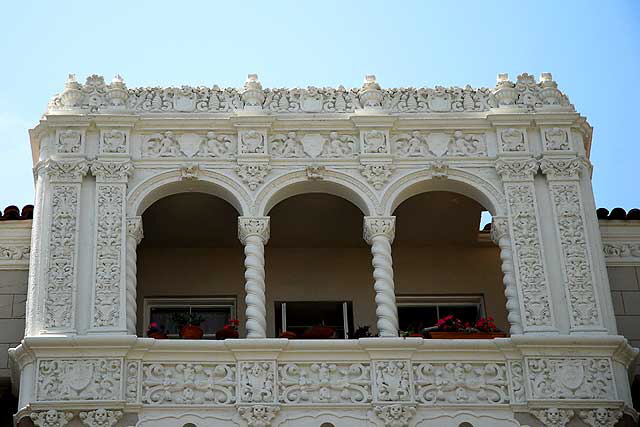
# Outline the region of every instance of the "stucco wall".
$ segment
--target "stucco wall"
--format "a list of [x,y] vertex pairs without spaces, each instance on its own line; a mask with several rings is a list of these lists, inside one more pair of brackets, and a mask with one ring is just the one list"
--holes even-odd
[[24,328],[25,306],[27,290],[28,272],[24,271],[0,270],[0,378],[9,377],[8,360],[8,355],[7,351],[10,347],[14,347],[19,344],[24,334]]
[[[266,246],[266,279],[268,334],[274,336],[274,301],[317,300],[353,300],[355,325],[376,325],[376,320],[370,248],[270,248]],[[488,314],[494,316],[500,329],[507,329],[505,301],[497,247],[461,248],[415,248],[393,248],[397,294],[484,294]],[[243,253],[241,248],[201,248],[185,249],[163,248],[140,248],[138,260],[138,329],[141,334],[146,325],[142,325],[144,297],[159,296],[228,296],[237,296],[239,320],[244,324],[244,278]]]
[[620,334],[628,338],[632,346],[636,347],[640,347],[640,266],[617,266],[617,267],[607,267],[612,294],[615,315]]

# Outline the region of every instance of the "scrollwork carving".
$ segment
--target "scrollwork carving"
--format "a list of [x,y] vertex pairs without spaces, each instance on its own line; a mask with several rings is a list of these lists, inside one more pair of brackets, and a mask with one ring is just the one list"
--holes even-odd
[[531,180],[538,170],[539,166],[538,161],[532,158],[528,158],[526,159],[520,159],[512,160],[498,159],[495,164],[495,167],[498,174],[502,176],[503,180],[508,180],[512,181],[521,180]]
[[250,130],[245,130],[240,132],[240,154],[266,154],[266,131]]
[[614,427],[617,422],[623,417],[623,413],[620,409],[602,408],[598,408],[587,410],[580,410],[578,413],[579,417],[587,424],[592,427]]
[[[607,242],[603,244],[603,250],[605,258],[630,258],[628,259],[640,258],[640,243],[630,242]],[[2,253],[1,248],[0,253]]]
[[568,179],[577,178],[584,163],[581,159],[577,158],[567,159],[557,159],[543,158],[540,162],[541,171],[551,179]]
[[503,152],[521,152],[526,151],[525,136],[523,130],[516,128],[507,128],[499,131],[500,143],[500,147]]
[[610,360],[595,358],[550,358],[546,359],[538,358],[529,358],[527,362],[528,377],[531,388],[533,399],[612,399],[615,395],[613,383],[613,374]]
[[92,411],[83,412],[85,411],[79,413],[79,417],[83,424],[89,427],[112,427],[121,419],[123,415],[122,411],[113,410],[109,410],[104,408],[99,408]]
[[387,163],[368,163],[360,166],[360,172],[373,187],[378,190],[382,189],[393,173],[393,166]]
[[63,427],[69,423],[73,418],[73,412],[59,411],[54,409],[50,409],[45,411],[37,411],[30,414],[30,417],[36,427]]
[[30,253],[30,245],[18,245],[14,246],[4,245],[0,245],[0,260],[28,260]]
[[238,407],[238,413],[246,422],[249,427],[269,427],[272,421],[278,413],[280,408],[277,406],[255,405],[248,407],[242,406]]
[[567,409],[549,408],[544,409],[535,409],[530,412],[543,423],[547,427],[565,427],[574,416],[574,411]]
[[129,144],[127,132],[117,129],[109,129],[102,132],[101,138],[100,149],[101,153],[106,154],[124,154],[128,152],[128,144]]
[[95,400],[116,400],[120,399],[121,379],[121,361],[117,359],[47,359],[38,361],[37,378],[37,401]]
[[92,174],[101,182],[126,182],[128,178],[133,172],[133,164],[129,161],[120,162],[112,161],[100,161],[96,160],[91,163],[90,169]]
[[73,129],[66,129],[58,132],[56,143],[56,151],[59,153],[69,153],[67,154],[77,153],[81,152],[83,140],[83,134],[81,131]]
[[561,151],[570,150],[570,148],[567,130],[560,128],[551,128],[543,130],[544,144],[545,150],[554,151]]
[[82,159],[78,160],[56,160],[48,159],[43,166],[47,174],[53,181],[62,182],[80,182],[89,170],[89,163],[85,160]]
[[271,168],[268,164],[256,163],[245,163],[237,166],[236,169],[236,173],[249,188],[251,191],[256,190],[259,185],[264,182],[265,177],[271,172]]
[[260,403],[275,402],[276,396],[275,374],[276,369],[275,362],[267,361],[262,361],[258,362],[241,362],[240,367],[240,387],[239,394],[241,402],[251,402]]
[[414,416],[416,412],[416,408],[412,406],[397,404],[392,405],[383,405],[375,406],[373,412],[383,423],[384,427],[408,427],[410,421]]
[[374,374],[375,382],[375,396],[377,401],[407,401],[411,400],[410,369],[410,365],[409,361],[401,360],[391,360],[387,361],[376,361]]

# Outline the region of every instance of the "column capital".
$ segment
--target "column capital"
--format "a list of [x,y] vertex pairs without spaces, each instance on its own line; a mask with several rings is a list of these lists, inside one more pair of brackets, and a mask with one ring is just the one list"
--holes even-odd
[[137,245],[140,243],[144,236],[143,229],[143,224],[141,216],[136,216],[132,217],[127,217],[127,235],[135,240]]
[[97,182],[121,182],[126,183],[129,177],[133,172],[133,166],[132,162],[127,160],[123,161],[116,161],[96,160],[91,163],[90,168],[91,172],[96,178]]
[[34,173],[37,175],[44,173],[53,182],[69,182],[78,183],[82,182],[83,177],[88,173],[90,164],[86,159],[76,159],[58,160],[48,159],[37,164],[34,169]]
[[238,219],[238,236],[241,242],[245,245],[246,239],[250,236],[259,236],[265,245],[268,241],[270,236],[270,217],[256,217],[240,216]]
[[526,157],[528,158],[512,159],[498,159],[495,163],[495,168],[497,172],[502,178],[505,181],[531,181],[537,172],[539,167],[538,161],[532,157]]
[[504,237],[508,237],[509,233],[508,222],[508,217],[492,217],[491,233],[491,237],[493,241],[497,244],[500,239]]
[[541,172],[546,175],[548,180],[574,180],[578,179],[582,168],[585,164],[584,160],[578,157],[568,158],[551,158],[545,157],[540,162]]
[[373,237],[380,235],[385,236],[391,243],[395,237],[395,216],[382,217],[374,216],[364,216],[364,230],[363,235],[364,239],[368,244],[372,244]]

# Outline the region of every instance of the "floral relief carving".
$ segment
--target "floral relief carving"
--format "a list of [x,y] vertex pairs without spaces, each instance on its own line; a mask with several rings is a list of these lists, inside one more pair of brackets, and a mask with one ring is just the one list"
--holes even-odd
[[395,217],[376,217],[368,216],[364,218],[363,238],[368,244],[372,244],[374,236],[381,235],[385,237],[392,242],[395,236]]
[[514,260],[517,267],[517,276],[519,280],[520,290],[522,296],[521,305],[523,309],[525,325],[536,327],[553,327],[549,287],[542,255],[539,225],[535,207],[536,205],[533,183],[523,183],[521,184],[505,184],[505,188],[512,225],[513,234],[512,238],[515,249],[515,255]]
[[30,414],[30,417],[36,427],[63,427],[69,423],[73,418],[73,413],[71,412],[60,411],[53,409],[43,411],[37,411]]
[[80,110],[90,112],[120,111],[154,113],[173,112],[196,112],[225,113],[243,109],[257,109],[280,113],[352,113],[361,109],[378,109],[391,112],[407,113],[477,112],[499,107],[521,108],[530,111],[551,106],[572,111],[573,107],[565,95],[557,89],[557,85],[550,73],[543,73],[540,82],[536,83],[532,75],[525,74],[519,75],[515,84],[508,79],[508,75],[500,75],[496,88],[449,87],[421,88],[398,88],[382,89],[373,76],[367,76],[362,88],[326,87],[289,88],[277,89],[263,88],[256,75],[251,75],[243,88],[195,87],[186,86],[168,87],[127,88],[122,78],[117,75],[109,85],[105,84],[103,77],[94,75],[89,77],[84,85],[77,82],[74,75],[70,76],[62,92],[54,97],[49,104],[49,111]]
[[393,173],[393,165],[386,163],[368,163],[360,166],[360,172],[365,178],[374,188],[378,190],[382,189],[385,184],[389,179]]
[[121,304],[120,298],[122,267],[121,263],[123,239],[125,187],[117,184],[105,185],[98,184],[96,208],[97,212],[96,265],[95,301],[93,323],[93,327],[114,327],[119,324]]
[[613,374],[610,360],[595,358],[551,358],[547,359],[531,358],[527,360],[528,377],[533,399],[605,399],[612,400],[615,396],[613,381]]
[[140,380],[139,375],[140,369],[140,365],[138,361],[128,361],[126,367],[126,374],[125,397],[128,403],[138,403],[138,385]]
[[122,411],[113,410],[109,410],[104,408],[99,408],[92,411],[83,412],[85,411],[79,413],[79,417],[83,424],[89,427],[113,427],[119,420],[123,415]]
[[571,326],[576,327],[600,326],[601,322],[597,298],[595,292],[592,275],[592,267],[587,247],[585,226],[577,182],[567,184],[551,184],[550,189],[556,217],[556,225],[559,233],[562,252],[565,277],[567,281],[566,286]]
[[280,408],[276,406],[254,405],[249,407],[243,406],[238,407],[238,413],[246,422],[249,427],[268,427],[271,425],[271,421],[275,418],[278,413]]
[[215,132],[210,131],[202,138],[194,157],[231,158],[236,150],[234,139],[227,135],[216,134]]
[[123,154],[128,152],[128,135],[126,131],[115,129],[110,129],[102,132],[102,136],[101,140],[100,149],[101,153],[108,154]]
[[255,235],[259,236],[265,244],[269,240],[270,230],[269,217],[238,217],[238,236],[240,241],[244,243],[246,242],[248,236]]
[[60,182],[79,182],[87,173],[89,169],[89,163],[85,160],[58,160],[58,161],[49,159],[45,162],[44,166],[47,173],[51,178],[52,180]]
[[120,162],[108,161],[96,161],[98,160],[92,162],[90,167],[91,173],[103,182],[117,182],[126,181],[133,172],[133,164],[129,161]]
[[37,374],[37,401],[101,400],[116,400],[120,399],[121,377],[121,361],[117,359],[79,359],[75,360],[57,359],[50,359],[46,360],[39,360]]
[[172,131],[166,131],[160,134],[154,134],[147,137],[142,146],[142,157],[145,158],[181,157],[186,155],[182,150],[179,141]]
[[371,389],[370,368],[368,364],[357,363],[353,364],[340,364],[318,362],[305,364],[299,363],[291,363],[279,365],[279,400],[283,403],[365,403],[371,401]]
[[73,328],[74,306],[76,279],[75,281],[78,212],[78,202],[79,184],[71,185],[57,185],[52,187],[51,206],[51,215],[49,253],[46,289],[45,312],[45,328]]
[[526,158],[528,159],[507,160],[503,159],[499,159],[496,161],[495,166],[497,173],[502,176],[504,180],[531,180],[538,170],[539,166],[538,161],[532,158]]
[[30,253],[30,245],[20,245],[14,246],[4,245],[0,245],[0,260],[28,260]]
[[239,394],[241,402],[254,402],[258,403],[275,402],[275,362],[241,362],[240,367],[240,389]]
[[412,406],[397,404],[392,405],[385,405],[375,406],[373,412],[382,422],[385,427],[408,427],[410,421],[414,416],[416,412],[416,408]]
[[574,411],[569,409],[548,408],[544,409],[535,409],[531,411],[533,415],[541,421],[547,427],[565,427],[574,416]]
[[503,152],[521,152],[526,151],[525,138],[524,132],[517,128],[507,128],[503,129],[499,132],[500,138],[500,147]]
[[236,169],[236,173],[249,188],[252,191],[256,190],[259,185],[264,182],[265,177],[270,173],[271,167],[265,163],[245,163],[237,165]]
[[266,132],[262,131],[252,130],[240,131],[240,154],[266,154]]
[[69,129],[60,131],[57,136],[56,147],[56,151],[59,153],[77,153],[81,152],[81,150],[83,139],[83,133],[77,130]]
[[170,403],[182,405],[221,404],[232,404],[236,402],[236,367],[232,364],[161,363],[143,364],[142,391],[141,399],[143,404],[154,405],[160,405]]
[[521,403],[525,402],[525,398],[524,371],[522,363],[519,361],[510,361],[509,366],[511,378],[510,383],[513,396],[512,403]]
[[[603,251],[606,258],[640,258],[640,243],[628,242],[608,242],[603,244]],[[2,253],[2,249],[0,249],[0,253]]]
[[600,407],[602,408],[598,408],[587,410],[580,410],[578,413],[579,417],[587,424],[592,427],[614,427],[617,422],[622,418],[623,414],[622,410],[606,408]]
[[566,179],[577,178],[580,171],[583,165],[583,160],[578,158],[566,159],[555,159],[543,158],[540,162],[540,168],[544,174],[553,179]]
[[388,153],[389,149],[388,144],[388,137],[387,132],[379,130],[362,131],[363,152],[367,154],[384,154]]
[[457,363],[426,363],[414,364],[414,381],[416,389],[416,400],[421,403],[432,404],[458,404],[475,403],[504,404],[509,403],[509,394],[505,364],[486,363],[455,362]]
[[544,138],[544,142],[545,150],[556,151],[566,150],[570,150],[568,135],[567,130],[560,128],[550,128],[543,131]]
[[401,360],[393,360],[389,361],[379,361],[375,362],[375,367],[374,376],[375,380],[376,400],[381,401],[407,401],[411,400],[410,369],[410,365],[409,361]]

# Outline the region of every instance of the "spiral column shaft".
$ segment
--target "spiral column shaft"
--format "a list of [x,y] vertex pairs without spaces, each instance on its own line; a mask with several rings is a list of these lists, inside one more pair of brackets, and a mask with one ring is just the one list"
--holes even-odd
[[512,243],[508,231],[508,220],[505,218],[494,218],[492,225],[492,238],[499,247],[500,251],[501,267],[503,274],[503,281],[505,288],[506,306],[508,313],[508,321],[510,325],[510,335],[523,333],[522,319],[519,301],[515,272],[512,248]]
[[127,218],[126,260],[126,320],[127,334],[136,335],[137,303],[137,247],[143,237],[142,221],[141,217]]
[[377,321],[378,333],[384,337],[397,337],[399,325],[394,286],[391,244],[395,234],[395,217],[365,217],[364,230],[364,238],[371,246],[373,271]]
[[238,231],[240,240],[244,244],[245,262],[245,280],[246,324],[247,338],[266,338],[266,329],[267,325],[266,316],[265,275],[264,247],[269,237],[269,217],[240,217]]

